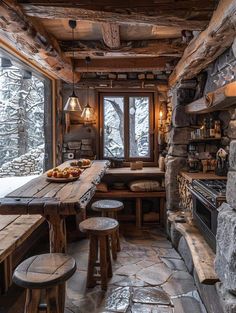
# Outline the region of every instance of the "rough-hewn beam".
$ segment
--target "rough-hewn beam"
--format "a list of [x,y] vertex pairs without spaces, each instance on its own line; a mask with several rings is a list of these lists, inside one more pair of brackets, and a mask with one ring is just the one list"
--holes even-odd
[[106,23],[131,24],[135,25],[140,24],[156,25],[161,26],[171,26],[191,30],[201,30],[205,28],[211,16],[214,6],[214,0],[204,0],[174,1],[168,1],[168,4],[163,1],[140,1],[143,3],[138,5],[138,1],[128,1],[122,5],[122,1],[114,1],[110,3],[106,1],[102,4],[98,4],[94,1],[79,1],[69,3],[64,1],[21,1],[26,13],[31,16],[54,19],[65,19],[86,20],[96,22]]
[[169,81],[170,85],[174,85],[179,81],[183,79],[189,79],[195,76],[209,64],[225,51],[232,43],[236,34],[236,0],[221,0],[217,8],[214,13],[207,29],[200,33],[196,38],[191,41],[170,77]]
[[[131,58],[103,59],[105,58],[99,59],[92,59],[92,60],[88,67],[88,72],[132,72],[155,71],[161,71],[174,69],[170,62],[174,59],[170,57],[160,57],[158,58]],[[76,60],[76,72],[86,72],[87,70],[86,64],[84,59],[79,59],[81,60]]]
[[145,80],[131,79],[119,80],[105,79],[95,78],[93,79],[83,78],[76,84],[76,88],[80,89],[93,88],[112,88],[123,89],[127,88],[138,89],[142,88],[149,89],[156,89],[160,92],[167,92],[168,88],[168,86],[167,81],[161,80],[153,80],[143,79]]
[[213,92],[208,93],[208,94],[201,98],[185,106],[185,112],[190,114],[194,114],[207,113],[222,110],[228,109],[230,106],[235,105],[236,97],[236,82],[233,82],[219,88]]
[[[55,75],[59,78],[70,83],[72,80],[72,65],[70,59],[64,57],[57,41],[47,33],[43,26],[38,23],[36,24],[28,17],[24,13],[21,8],[16,2],[15,0],[4,0],[0,2],[0,32],[5,36],[7,41],[12,45],[20,52],[49,72]],[[76,73],[75,80],[79,80],[80,76]]]
[[101,25],[103,40],[106,46],[112,49],[114,49],[119,48],[120,44],[120,36],[119,25],[114,23],[102,23]]
[[61,47],[67,57],[73,57],[73,51],[76,58],[80,58],[84,57],[88,55],[91,57],[95,56],[116,57],[129,56],[133,57],[137,56],[142,57],[151,57],[166,56],[181,57],[187,44],[182,43],[182,41],[177,39],[171,40],[159,39],[161,40],[152,40],[128,41],[122,41],[119,48],[111,49],[106,46],[100,41],[64,41],[59,43]]

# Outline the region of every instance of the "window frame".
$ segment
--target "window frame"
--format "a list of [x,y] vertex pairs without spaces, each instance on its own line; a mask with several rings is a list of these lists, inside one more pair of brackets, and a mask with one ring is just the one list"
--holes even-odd
[[124,134],[129,134],[129,97],[149,97],[149,116],[150,114],[149,123],[149,133],[150,153],[150,157],[129,157],[130,140],[130,136],[125,136],[124,149],[124,157],[125,161],[123,165],[128,166],[130,162],[139,160],[144,162],[144,166],[156,165],[157,163],[156,154],[157,156],[157,146],[155,138],[155,93],[150,91],[116,91],[112,92],[108,91],[101,91],[98,96],[100,113],[99,115],[100,137],[100,145],[99,143],[100,157],[102,159],[110,159],[104,156],[104,97],[124,97]]

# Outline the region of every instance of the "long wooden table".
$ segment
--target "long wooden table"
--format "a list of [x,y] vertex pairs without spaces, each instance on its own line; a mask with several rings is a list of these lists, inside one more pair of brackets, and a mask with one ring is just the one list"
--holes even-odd
[[[110,163],[107,161],[94,161],[91,167],[87,169],[83,172],[78,180],[67,183],[56,183],[48,182],[46,178],[46,173],[32,180],[9,194],[5,197],[0,199],[0,214],[8,215],[21,214],[40,214],[48,220],[49,228],[50,252],[66,252],[66,236],[65,217],[69,215],[76,215],[85,209],[87,204],[93,196],[96,190],[96,186],[100,181]],[[64,168],[70,165],[68,161],[59,166],[59,168]]]

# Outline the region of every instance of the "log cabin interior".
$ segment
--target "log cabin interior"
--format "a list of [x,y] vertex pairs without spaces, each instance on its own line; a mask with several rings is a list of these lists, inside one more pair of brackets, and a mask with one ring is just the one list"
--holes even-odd
[[0,0],[0,257],[0,313],[112,313],[116,312],[141,313],[236,313],[236,0],[157,0],[123,1],[4,0]]

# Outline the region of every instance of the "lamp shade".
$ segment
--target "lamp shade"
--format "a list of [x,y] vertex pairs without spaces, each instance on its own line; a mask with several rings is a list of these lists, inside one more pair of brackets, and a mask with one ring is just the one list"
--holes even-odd
[[88,104],[84,107],[82,114],[81,115],[82,119],[83,117],[84,122],[91,122],[95,120],[95,112],[93,108]]
[[69,112],[80,112],[82,111],[80,103],[78,98],[75,94],[74,91],[71,96],[68,99],[65,105],[64,110],[64,111]]

